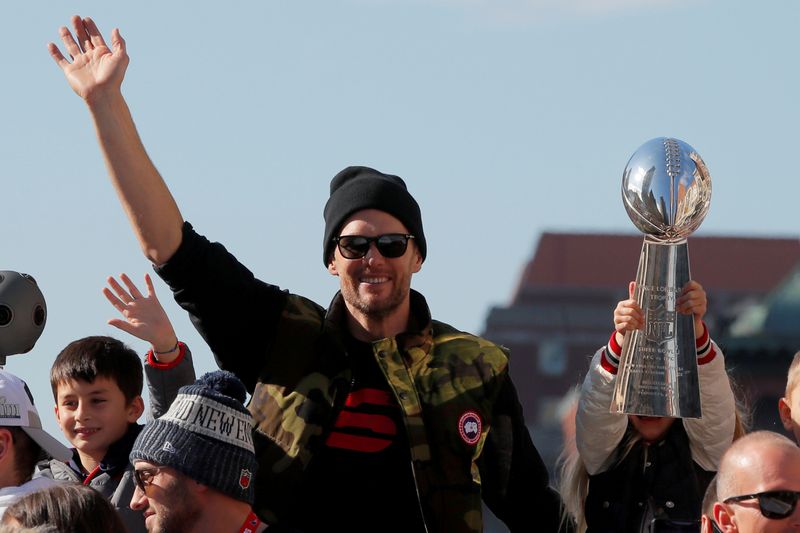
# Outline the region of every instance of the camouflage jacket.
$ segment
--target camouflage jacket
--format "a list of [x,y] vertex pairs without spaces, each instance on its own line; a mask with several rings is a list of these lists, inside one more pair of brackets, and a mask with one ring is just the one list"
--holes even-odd
[[[548,486],[548,474],[527,432],[516,393],[508,376],[508,358],[499,346],[431,319],[424,297],[412,290],[410,332],[373,342],[373,353],[402,411],[420,506],[428,531],[473,532],[482,531],[481,497],[513,531],[554,531],[557,527],[560,499]],[[256,477],[256,508],[268,521],[291,522],[293,513],[309,512],[309,502],[304,501],[301,489],[304,477],[350,389],[351,371],[343,341],[345,305],[338,293],[327,310],[305,298],[287,293],[260,281],[221,246],[198,235],[186,224],[181,246],[168,263],[157,268],[212,349],[220,366],[239,375],[252,394],[249,408],[255,419],[254,441],[260,469]]]

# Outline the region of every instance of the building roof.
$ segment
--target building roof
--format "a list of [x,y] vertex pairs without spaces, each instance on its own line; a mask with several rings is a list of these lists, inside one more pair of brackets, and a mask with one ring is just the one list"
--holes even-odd
[[[573,287],[618,288],[635,278],[643,238],[641,234],[591,234],[546,232],[541,235],[534,257],[525,267],[518,289],[542,287]],[[691,276],[700,281],[707,289],[743,292],[766,293],[787,277],[800,261],[800,239],[782,238],[693,236],[688,239]]]
[[749,337],[791,338],[796,340],[798,336],[798,326],[800,318],[800,265],[794,271],[761,302],[753,306],[740,316],[731,327],[731,335],[736,338]]

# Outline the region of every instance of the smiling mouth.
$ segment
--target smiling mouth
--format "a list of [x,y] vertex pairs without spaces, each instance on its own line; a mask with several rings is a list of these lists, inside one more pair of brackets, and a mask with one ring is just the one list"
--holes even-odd
[[75,434],[80,436],[87,437],[92,435],[96,433],[100,429],[96,428],[81,428],[75,430]]
[[389,281],[389,277],[364,277],[359,279],[360,283],[371,284],[379,284],[384,283]]

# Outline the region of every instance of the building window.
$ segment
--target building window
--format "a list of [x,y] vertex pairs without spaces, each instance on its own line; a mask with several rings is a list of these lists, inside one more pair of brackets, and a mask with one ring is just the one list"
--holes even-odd
[[564,344],[561,340],[547,340],[539,343],[538,354],[538,368],[541,374],[549,376],[560,376],[564,374],[566,370],[567,364],[566,352]]

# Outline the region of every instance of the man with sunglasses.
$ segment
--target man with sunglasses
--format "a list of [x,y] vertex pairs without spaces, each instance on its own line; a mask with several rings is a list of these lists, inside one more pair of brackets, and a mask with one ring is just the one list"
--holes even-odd
[[252,417],[243,404],[247,395],[244,386],[231,372],[215,371],[206,374],[192,384],[180,388],[174,401],[164,415],[147,423],[135,440],[129,458],[134,467],[133,474],[135,488],[130,504],[131,509],[143,512],[148,533],[258,533],[266,530],[268,526],[259,519],[251,507],[254,497],[253,481],[257,467],[250,430]]
[[758,431],[743,437],[733,443],[722,458],[717,480],[717,501],[714,506],[714,519],[722,532],[761,533],[800,531],[800,513],[797,502],[800,491],[800,448],[787,438],[779,434],[766,431]]
[[324,212],[323,264],[340,281],[340,290],[327,308],[262,282],[222,247],[197,234],[182,216],[165,183],[144,150],[120,90],[129,58],[119,30],[112,32],[110,49],[92,20],[73,17],[74,37],[66,27],[60,33],[71,62],[51,43],[48,49],[73,88],[89,107],[112,180],[142,248],[211,347],[220,366],[237,374],[253,396],[249,407],[255,422],[254,441],[260,469],[256,484],[256,510],[271,522],[288,524],[308,532],[325,530],[471,533],[483,530],[481,498],[514,531],[554,531],[559,527],[560,497],[548,487],[548,474],[526,428],[503,348],[432,319],[424,297],[410,288],[412,276],[420,270],[428,252],[419,207],[401,178],[366,167],[347,167],[333,178]]

